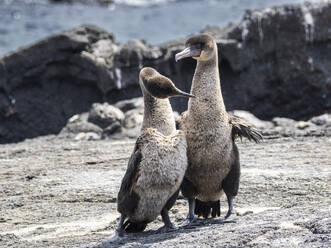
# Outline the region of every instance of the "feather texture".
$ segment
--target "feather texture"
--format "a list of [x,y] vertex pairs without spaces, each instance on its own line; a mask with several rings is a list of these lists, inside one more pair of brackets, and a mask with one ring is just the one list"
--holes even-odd
[[254,129],[253,125],[245,121],[241,118],[236,116],[233,116],[229,115],[229,122],[232,127],[232,137],[234,141],[238,136],[241,140],[243,138],[241,137],[246,137],[248,140],[253,141],[257,143],[264,139],[263,138],[262,134],[255,128]]

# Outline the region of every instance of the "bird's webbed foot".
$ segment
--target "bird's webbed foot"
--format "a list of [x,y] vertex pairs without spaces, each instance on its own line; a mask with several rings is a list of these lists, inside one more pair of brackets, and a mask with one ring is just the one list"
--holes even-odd
[[197,220],[197,218],[195,216],[192,218],[188,216],[187,217],[179,226],[181,228],[186,228],[192,226],[192,224],[194,224]]
[[112,236],[101,243],[106,244],[116,242],[117,242],[125,238],[126,234],[127,235],[124,229],[125,227],[124,222],[126,218],[126,216],[122,214],[120,218],[120,221],[113,235],[114,236]]
[[161,212],[162,219],[164,223],[164,226],[160,228],[155,232],[158,233],[164,233],[173,231],[178,230],[178,228],[174,226],[171,222],[169,217],[168,210],[166,207],[164,207]]
[[157,230],[156,231],[157,234],[164,233],[166,233],[178,230],[179,228],[174,226],[172,223],[170,226],[165,225],[160,228]]
[[125,231],[123,230],[115,230],[114,235],[102,242],[104,244],[118,242],[124,239],[127,235]]

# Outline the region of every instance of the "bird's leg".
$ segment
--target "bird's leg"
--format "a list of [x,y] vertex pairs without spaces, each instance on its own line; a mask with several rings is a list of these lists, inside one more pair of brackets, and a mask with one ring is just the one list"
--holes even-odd
[[156,232],[159,233],[169,232],[170,231],[177,230],[177,229],[171,222],[170,217],[169,219],[168,209],[165,207],[164,207],[161,212],[162,221],[164,222],[164,226],[158,229]]
[[120,218],[119,224],[115,230],[114,235],[110,238],[104,241],[103,243],[110,243],[118,241],[122,239],[124,235],[125,232],[124,227],[125,227],[124,222],[126,218],[126,215],[122,214]]
[[233,209],[233,204],[234,196],[230,195],[231,194],[226,194],[228,203],[228,210],[226,215],[225,218],[226,219],[231,216]]
[[126,218],[126,215],[122,214],[120,218],[120,221],[116,229],[116,232],[120,235],[118,236],[123,236],[124,232],[124,222]]
[[240,179],[240,168],[239,153],[236,145],[234,143],[233,145],[235,159],[231,167],[231,169],[227,176],[226,176],[222,182],[222,188],[225,193],[227,197],[228,203],[228,211],[225,217],[225,219],[226,219],[231,216],[231,215],[233,211],[233,203],[234,197],[238,194]]
[[195,204],[195,200],[194,198],[190,198],[188,199],[189,207],[189,212],[186,219],[185,220],[180,226],[181,227],[186,227],[191,225],[196,219],[195,214],[194,216]]

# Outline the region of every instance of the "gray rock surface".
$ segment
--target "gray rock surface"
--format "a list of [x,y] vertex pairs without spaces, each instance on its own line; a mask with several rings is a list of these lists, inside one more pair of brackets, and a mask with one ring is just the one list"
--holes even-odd
[[81,133],[94,133],[101,137],[103,131],[102,128],[90,122],[88,122],[88,113],[84,113],[80,115],[75,115],[71,117],[68,121],[66,126],[62,129],[59,135],[60,137],[75,138],[76,138],[79,133],[79,137],[83,136],[82,135]]
[[102,128],[106,128],[110,126],[115,123],[119,123],[120,124],[123,122],[124,118],[124,114],[121,110],[114,106],[110,105],[107,103],[99,104],[101,103],[94,103],[91,108],[89,112],[88,121],[97,125]]
[[[106,103],[101,104],[99,103],[93,104],[89,112],[72,116],[60,133],[60,137],[79,140],[100,139],[112,139],[135,138],[139,136],[143,119],[144,108],[143,107],[143,97],[120,101],[113,106]],[[272,121],[264,121],[259,119],[250,112],[241,110],[234,110],[229,112],[230,115],[235,115],[243,119],[251,124],[267,138],[310,136],[318,136],[331,135],[331,127],[328,114],[315,117],[308,121],[297,121],[289,118],[279,117],[272,118]],[[180,115],[174,110],[174,115],[176,120],[180,120]],[[124,114],[120,109],[124,109]]]
[[296,121],[292,119],[281,117],[276,117],[272,119],[272,122],[277,126],[283,127],[286,128],[294,127],[296,123]]
[[322,114],[324,115],[317,116],[310,119],[311,122],[317,125],[325,125],[330,126],[331,124],[331,114]]
[[132,109],[138,109],[136,108],[142,109],[144,108],[144,104],[143,99],[142,97],[137,97],[139,98],[135,98],[119,101],[115,104],[113,105],[116,107],[120,109],[124,112],[128,111]]
[[[115,139],[136,138],[139,136],[143,119],[143,99],[140,97],[118,102],[114,106],[107,103],[94,103],[89,111],[85,113],[75,115],[70,118],[66,125],[61,131],[59,136],[63,138],[68,138],[77,140],[104,139]],[[120,109],[121,107],[124,111],[124,114]]]
[[237,116],[252,124],[255,128],[262,130],[274,128],[273,127],[276,125],[272,122],[268,121],[264,121],[259,119],[251,113],[247,111],[241,110],[232,110],[234,111],[230,111],[230,114]]
[[138,127],[139,128],[141,127],[143,120],[143,111],[138,109],[139,110],[131,110],[127,112],[124,121],[124,127],[130,129]]
[[[160,248],[177,247],[269,247],[326,248],[331,246],[331,193],[330,189],[331,171],[331,135],[320,137],[303,137],[268,139],[259,144],[238,142],[242,167],[240,189],[234,205],[235,214],[226,221],[221,218],[199,222],[195,227],[162,234],[153,233],[162,225],[161,217],[149,225],[145,233],[133,235],[129,238],[124,238],[121,243],[102,245],[113,233],[119,219],[119,215],[116,210],[116,199],[118,190],[134,145],[134,140],[120,141],[98,140],[75,140],[49,136],[41,137],[14,144],[0,145],[0,180],[1,184],[0,197],[0,247],[30,248],[89,247],[156,247]],[[181,196],[170,212],[170,217],[175,225],[179,225],[186,217],[188,205]],[[221,199],[222,215],[226,214],[227,206],[225,196]]]
[[[0,143],[12,142],[60,131],[72,115],[87,111],[94,102],[108,102],[112,104],[120,100],[140,96],[141,92],[138,83],[138,73],[142,66],[151,66],[172,79],[178,87],[185,91],[189,91],[195,66],[194,60],[188,59],[175,63],[174,54],[183,49],[184,40],[171,42],[158,46],[151,47],[137,40],[122,44],[115,43],[111,34],[92,26],[84,26],[48,38],[42,41],[0,58],[0,111]],[[306,120],[316,115],[330,111],[331,107],[331,59],[330,41],[331,3],[328,1],[319,3],[287,6],[247,12],[239,24],[233,24],[223,29],[213,27],[205,28],[203,32],[212,33],[216,39],[220,53],[220,69],[223,95],[228,110],[239,109],[250,111],[259,118],[268,119],[279,117]],[[186,99],[172,99],[174,110],[181,112],[187,109]]]

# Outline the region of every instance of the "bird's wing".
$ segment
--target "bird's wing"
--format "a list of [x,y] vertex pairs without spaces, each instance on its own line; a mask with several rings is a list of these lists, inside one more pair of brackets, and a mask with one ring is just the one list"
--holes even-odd
[[134,188],[137,181],[139,177],[139,166],[142,159],[142,155],[139,146],[138,141],[137,141],[133,152],[130,158],[126,172],[123,178],[117,200],[118,202],[118,211],[123,214],[129,215],[134,211],[138,204],[139,198],[138,194],[134,192]]
[[254,142],[259,143],[262,139],[263,141],[263,137],[261,133],[249,123],[245,121],[241,118],[236,116],[229,115],[229,123],[231,124],[232,128],[232,137],[234,141],[237,137],[243,138],[241,137],[245,137],[247,138],[251,141],[256,141]]

